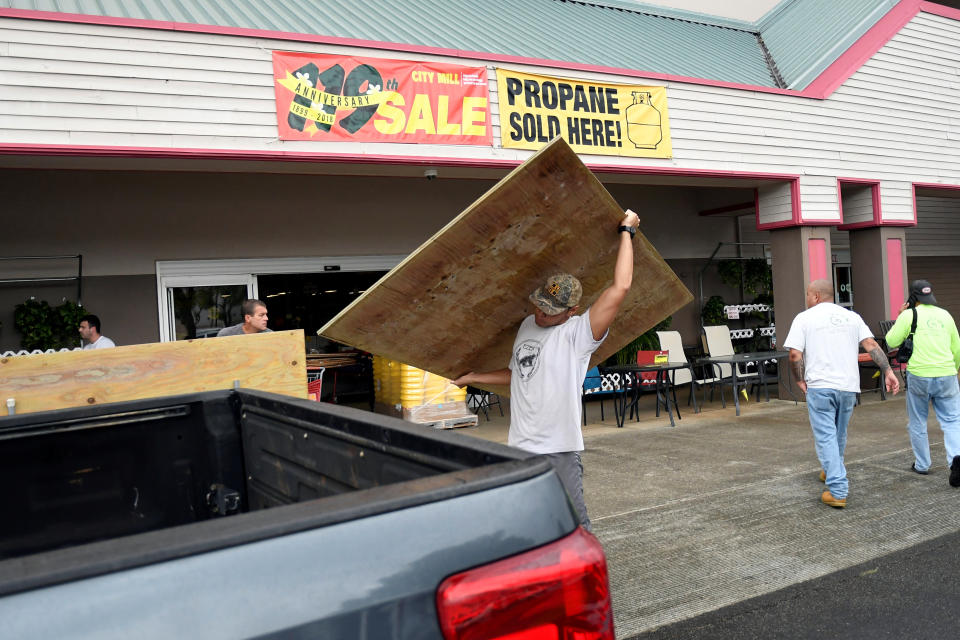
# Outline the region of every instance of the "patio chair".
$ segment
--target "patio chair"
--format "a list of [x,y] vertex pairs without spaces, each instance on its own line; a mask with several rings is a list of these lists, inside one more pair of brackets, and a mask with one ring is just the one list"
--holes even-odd
[[603,402],[608,397],[613,398],[621,389],[620,378],[619,374],[600,374],[599,367],[595,366],[589,369],[585,377],[581,399],[583,424],[586,425],[586,399],[595,397],[600,399],[601,421],[605,419]]
[[[725,324],[715,326],[708,326],[703,328],[707,350],[710,356],[729,356],[735,353],[732,343],[730,329]],[[759,400],[759,372],[755,369],[751,371],[747,371],[738,367],[737,375],[739,380],[744,381],[757,391]],[[720,385],[725,384],[732,374],[731,365],[725,362],[714,365],[718,374]],[[757,366],[764,366],[763,362]]]
[[[908,367],[907,363],[899,363],[895,361],[895,356],[898,349],[891,349],[884,338],[895,323],[895,320],[878,321],[880,332],[876,338],[877,342],[881,345],[887,355],[891,365],[895,372],[899,372],[903,383],[904,391],[907,387],[907,383],[906,372]],[[877,386],[881,386],[880,382]]]
[[471,409],[479,416],[481,411],[489,422],[489,409],[494,406],[498,407],[501,416],[504,416],[501,400],[499,395],[488,391],[470,386],[468,385],[466,405]]
[[[633,380],[626,380],[625,382],[633,382],[632,386],[633,394],[629,404],[629,416],[631,419],[636,411],[637,420],[639,421],[639,411],[638,406],[639,400],[645,389],[656,389],[657,385],[657,372],[635,372],[631,374],[625,374],[633,376]],[[638,350],[636,356],[636,363],[639,365],[650,365],[655,364],[657,357],[661,355],[666,355],[669,360],[669,355],[660,350]],[[655,410],[659,418],[660,404],[659,398]],[[676,406],[676,397],[674,392],[674,403]]]
[[[711,400],[719,378],[712,376],[698,379],[687,359],[683,347],[681,334],[677,331],[657,331],[657,335],[660,343],[661,350],[668,351],[670,362],[688,362],[688,369],[679,369],[674,372],[673,387],[690,383],[690,395],[688,399],[688,406],[694,401],[694,411],[698,412],[694,395],[696,388],[702,388],[707,385],[711,385]],[[704,388],[704,399],[706,401],[706,392]],[[721,387],[721,400],[723,403],[722,389]]]

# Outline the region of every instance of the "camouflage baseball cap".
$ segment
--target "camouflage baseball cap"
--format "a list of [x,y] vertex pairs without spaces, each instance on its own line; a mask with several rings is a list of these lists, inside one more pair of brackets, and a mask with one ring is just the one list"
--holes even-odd
[[547,315],[555,315],[566,311],[579,303],[582,293],[582,287],[580,281],[572,275],[565,273],[558,273],[548,277],[545,284],[533,292],[529,297],[530,301]]

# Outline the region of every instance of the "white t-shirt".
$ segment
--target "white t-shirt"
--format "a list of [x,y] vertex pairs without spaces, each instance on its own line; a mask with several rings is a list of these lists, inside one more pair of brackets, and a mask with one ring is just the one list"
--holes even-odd
[[114,342],[110,339],[102,335],[97,339],[97,340],[84,346],[83,350],[101,349],[108,348],[112,348],[116,346]]
[[858,360],[859,343],[863,340],[874,336],[858,314],[833,303],[822,302],[797,315],[782,346],[803,352],[804,357],[805,381],[809,388],[821,388],[856,392],[860,392],[860,380]]
[[580,316],[573,316],[561,325],[545,328],[537,326],[532,314],[522,322],[514,343],[509,367],[511,371],[511,420],[508,439],[510,445],[535,453],[554,453],[580,451],[584,449],[581,428],[581,393],[591,354],[598,349],[606,335],[598,341],[593,338],[588,311]]

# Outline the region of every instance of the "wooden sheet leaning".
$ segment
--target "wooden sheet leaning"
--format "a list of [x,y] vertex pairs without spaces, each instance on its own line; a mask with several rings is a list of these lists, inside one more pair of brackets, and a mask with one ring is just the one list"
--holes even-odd
[[[593,364],[605,359],[652,326],[692,300],[691,293],[642,234],[644,218],[660,212],[645,212],[642,202],[618,204],[563,140],[558,137],[505,177],[317,332],[325,337],[450,378],[472,370],[483,371],[507,367],[518,323],[533,311],[527,296],[552,273],[566,271],[580,278],[584,292],[580,307],[584,311],[611,282],[618,241],[616,226],[626,207],[640,214],[641,230],[635,239],[634,284],[601,348],[594,354]],[[506,395],[507,389],[491,389]]]
[[63,352],[0,358],[0,397],[15,400],[16,413],[24,413],[231,388],[235,381],[242,387],[307,398],[304,336],[302,329],[250,335],[121,346],[109,349]]

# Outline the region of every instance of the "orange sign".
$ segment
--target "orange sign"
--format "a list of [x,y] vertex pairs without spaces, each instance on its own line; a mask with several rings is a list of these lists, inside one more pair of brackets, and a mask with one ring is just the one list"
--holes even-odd
[[282,52],[274,51],[273,58],[279,137],[284,140],[304,140],[482,145],[492,145],[486,68],[461,66],[443,63]]

